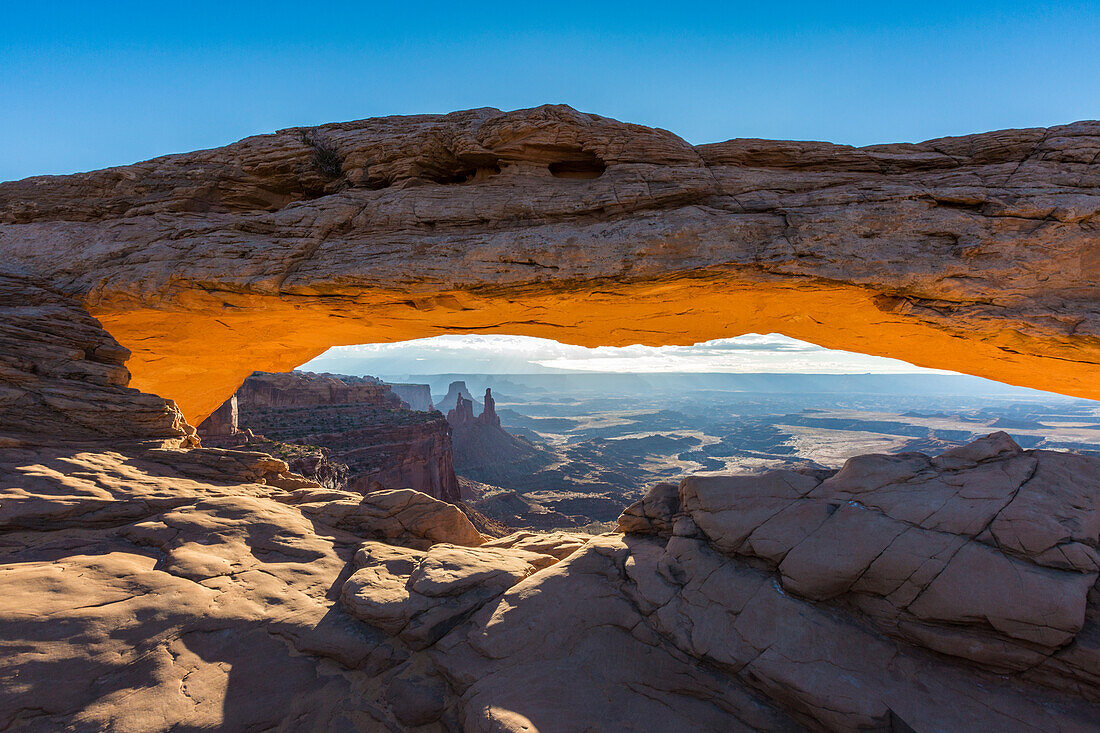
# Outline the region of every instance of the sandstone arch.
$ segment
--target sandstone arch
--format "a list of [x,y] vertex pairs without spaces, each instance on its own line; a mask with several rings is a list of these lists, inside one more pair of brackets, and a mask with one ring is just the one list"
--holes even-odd
[[253,369],[286,370],[334,345],[399,340],[453,332],[516,333],[587,345],[687,343],[755,331],[775,331],[833,348],[864,352],[1084,397],[1100,398],[1100,122],[1084,122],[1048,129],[1012,130],[919,143],[853,148],[828,144],[742,140],[693,147],[671,133],[551,106],[506,113],[485,108],[447,115],[383,118],[261,135],[219,149],[172,156],[97,172],[0,184],[0,267],[44,280],[77,297],[133,355],[128,363],[135,387],[176,400],[192,424],[206,417]]

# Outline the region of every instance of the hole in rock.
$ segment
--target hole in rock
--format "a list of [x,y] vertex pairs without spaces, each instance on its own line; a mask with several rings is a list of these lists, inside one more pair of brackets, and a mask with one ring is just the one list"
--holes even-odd
[[607,167],[605,162],[592,153],[585,151],[578,151],[575,157],[565,160],[550,163],[548,167],[551,174],[557,178],[580,179],[594,179],[602,176]]
[[437,183],[447,185],[468,183],[484,180],[501,172],[501,165],[496,156],[488,154],[472,154],[432,161],[431,165],[426,165],[419,171],[419,177]]
[[500,166],[494,164],[462,168],[452,172],[433,174],[426,174],[425,177],[437,183],[446,184],[457,184],[468,183],[483,180],[501,172]]
[[331,487],[366,492],[380,488],[411,487],[464,506],[481,531],[491,534],[518,529],[604,531],[614,527],[619,514],[657,482],[676,482],[688,474],[753,474],[779,468],[831,473],[852,456],[919,451],[933,456],[996,431],[1006,431],[1021,447],[1100,453],[1100,403],[1022,388],[957,373],[918,368],[904,362],[825,348],[776,334],[750,335],[687,346],[585,348],[532,337],[487,335],[445,336],[397,343],[335,347],[291,373],[258,373],[247,379],[234,397],[199,427],[205,446],[259,449],[289,461],[293,469]]

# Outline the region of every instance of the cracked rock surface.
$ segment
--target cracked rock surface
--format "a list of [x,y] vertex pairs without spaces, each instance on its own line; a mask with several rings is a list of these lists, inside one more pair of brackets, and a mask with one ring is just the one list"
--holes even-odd
[[[150,730],[226,727],[233,728],[462,731],[685,730],[1096,730],[1100,712],[1100,602],[1094,565],[1100,469],[1095,458],[1023,450],[997,434],[934,459],[917,455],[857,457],[831,476],[779,472],[752,477],[688,477],[672,499],[667,483],[623,515],[630,533],[597,536],[521,533],[487,542],[470,528],[445,535],[454,507],[428,497],[357,496],[314,486],[244,479],[252,454],[128,445],[107,452],[62,445],[0,451],[0,681],[0,728]],[[1071,497],[1056,523],[1003,522],[1034,543],[1011,545],[989,528],[1018,513],[1049,464]],[[377,538],[397,505],[417,510],[410,534]],[[962,512],[950,524],[939,507],[973,494],[984,524]],[[905,490],[934,481],[947,493]],[[436,539],[416,531],[439,517]],[[1048,546],[1076,549],[1053,555]]]

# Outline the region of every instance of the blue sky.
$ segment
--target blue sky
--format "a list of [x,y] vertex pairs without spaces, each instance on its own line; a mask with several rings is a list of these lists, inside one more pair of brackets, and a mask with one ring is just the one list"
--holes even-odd
[[922,139],[1008,127],[1050,125],[1100,116],[1100,3],[947,2],[555,3],[344,3],[222,2],[5,3],[0,35],[0,180],[125,164],[162,154],[221,145],[248,135],[293,126],[392,114],[448,111],[479,106],[518,108],[549,102],[672,130],[695,144],[742,136],[823,140],[853,144]]

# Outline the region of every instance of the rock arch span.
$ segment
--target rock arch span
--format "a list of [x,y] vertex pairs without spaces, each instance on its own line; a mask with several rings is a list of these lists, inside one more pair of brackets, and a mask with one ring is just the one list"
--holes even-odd
[[193,424],[212,412],[252,370],[288,370],[333,346],[467,332],[525,334],[585,345],[682,344],[752,332],[777,332],[830,347],[884,356],[1082,397],[1100,398],[1100,122],[1083,122],[1047,129],[1010,130],[920,143],[853,148],[825,143],[747,140],[692,146],[670,132],[627,124],[557,105],[513,112],[483,109],[440,115],[381,118],[257,136],[220,148],[72,176],[40,177],[0,185],[0,267],[45,281],[77,297],[133,355],[128,363],[135,387],[174,399]]

